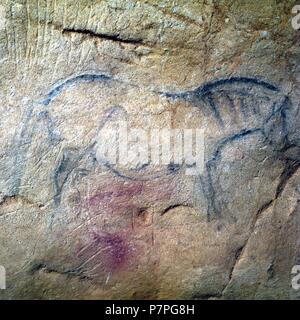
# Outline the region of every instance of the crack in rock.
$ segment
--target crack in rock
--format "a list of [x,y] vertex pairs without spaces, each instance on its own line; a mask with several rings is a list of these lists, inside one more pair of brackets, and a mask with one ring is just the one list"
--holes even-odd
[[117,34],[111,35],[113,34],[99,33],[95,32],[91,30],[84,29],[70,28],[63,28],[62,31],[63,34],[70,34],[75,33],[85,35],[89,37],[93,37],[100,38],[100,39],[123,43],[135,45],[143,45],[144,43],[143,39],[139,38],[124,38]]

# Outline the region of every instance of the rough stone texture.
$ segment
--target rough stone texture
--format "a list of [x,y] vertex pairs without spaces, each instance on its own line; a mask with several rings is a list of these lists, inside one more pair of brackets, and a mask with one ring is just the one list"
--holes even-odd
[[[195,1],[65,0],[0,0],[0,97],[1,101],[0,138],[0,264],[7,269],[7,290],[0,290],[0,298],[69,299],[152,299],[169,298],[216,299],[266,299],[273,298],[298,299],[300,294],[291,288],[291,270],[296,263],[300,264],[299,153],[300,144],[299,99],[299,34],[291,25],[291,9],[297,1],[262,0],[258,1],[200,0]],[[132,127],[163,128],[171,124],[173,128],[205,128],[205,169],[203,174],[193,177],[185,175],[185,168],[162,167],[158,173],[153,168],[113,167],[96,161],[97,136],[102,129],[125,117]]]

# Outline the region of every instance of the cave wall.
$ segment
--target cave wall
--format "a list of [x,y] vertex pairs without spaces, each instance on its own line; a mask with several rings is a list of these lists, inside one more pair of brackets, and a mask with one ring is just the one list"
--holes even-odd
[[[292,29],[292,11],[296,1],[263,0],[259,1],[199,0],[195,1],[39,0],[0,0],[0,140],[0,264],[6,268],[8,288],[0,291],[0,298],[27,299],[298,299],[300,293],[291,287],[291,270],[300,260],[300,220],[299,197],[300,188],[299,73],[299,31]],[[125,119],[131,128],[203,129],[204,133],[204,169],[196,175],[186,175],[186,166],[162,165],[158,168],[131,163],[115,165],[96,156],[102,131]]]

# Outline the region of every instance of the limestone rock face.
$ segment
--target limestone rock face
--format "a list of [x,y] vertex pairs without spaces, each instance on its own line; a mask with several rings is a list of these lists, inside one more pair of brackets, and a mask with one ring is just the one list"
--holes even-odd
[[[6,268],[6,290],[0,290],[0,299],[299,299],[300,293],[292,287],[292,268],[300,262],[300,218],[299,195],[300,189],[299,38],[300,32],[291,28],[292,10],[297,1],[227,1],[199,0],[195,1],[117,0],[2,0],[0,4],[0,142],[0,264]],[[204,137],[204,166],[193,175],[186,174],[191,167],[188,163],[141,163],[129,157],[127,162],[113,163],[109,157],[99,156],[99,148],[113,149],[118,143],[114,140],[104,140],[106,129],[113,128],[120,122],[126,122],[128,128],[143,129],[147,134],[153,130],[169,130],[201,129]]]

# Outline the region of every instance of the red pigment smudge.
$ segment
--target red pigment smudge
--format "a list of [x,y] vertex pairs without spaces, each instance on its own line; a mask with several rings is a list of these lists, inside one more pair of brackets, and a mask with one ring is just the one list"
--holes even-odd
[[101,234],[97,232],[93,232],[90,237],[90,241],[86,244],[78,251],[77,256],[81,261],[80,267],[84,268],[88,272],[95,273],[99,275],[104,272],[106,274],[109,272],[121,271],[124,266],[128,265],[131,256],[133,256],[134,248],[133,244],[131,244],[121,235],[113,233],[107,233]]
[[118,268],[122,265],[124,264],[130,254],[130,248],[129,246],[122,237],[116,234],[111,234],[101,235],[94,233],[93,236],[93,241],[94,239],[96,245],[101,247],[108,248],[109,248],[109,251],[105,254],[105,258],[107,266],[108,267],[113,270],[117,269]]
[[112,181],[111,183],[107,182],[100,187],[98,187],[98,190],[101,188],[101,191],[96,191],[93,195],[85,200],[85,206],[90,212],[95,213],[102,211],[108,213],[121,213],[139,207],[140,203],[150,202],[155,204],[162,202],[170,201],[171,198],[177,197],[177,188],[174,180],[168,177],[164,179],[159,179],[156,181],[150,181],[144,182],[140,181],[136,181],[128,183],[124,183]]
[[132,198],[141,194],[143,190],[143,184],[139,182],[135,183],[128,184],[120,183],[115,183],[108,185],[104,185],[105,191],[101,192],[96,192],[93,196],[88,198],[86,202],[88,207],[91,208],[96,207],[96,208],[100,207],[106,208],[108,205],[117,208],[119,203],[128,203]]
[[99,202],[103,201],[103,199],[108,198],[110,198],[112,196],[113,192],[102,192],[104,193],[100,193],[96,194],[88,199],[88,204],[91,206],[97,206]]
[[[172,199],[178,197],[177,180],[172,177],[168,177],[152,181],[144,181],[118,182],[114,179],[109,179],[100,182],[94,190],[92,196],[87,196],[83,203],[83,208],[93,215],[104,214],[103,219],[94,231],[88,231],[88,240],[84,241],[85,244],[77,252],[77,256],[81,262],[80,266],[94,277],[95,274],[99,277],[107,275],[108,272],[120,272],[136,264],[138,260],[137,249],[139,253],[142,248],[134,242],[136,235],[141,236],[146,236],[148,231],[134,229],[134,216],[146,203],[147,205],[165,203],[172,203]],[[109,222],[108,229],[104,226],[106,218]],[[107,230],[101,230],[101,226]]]

